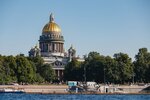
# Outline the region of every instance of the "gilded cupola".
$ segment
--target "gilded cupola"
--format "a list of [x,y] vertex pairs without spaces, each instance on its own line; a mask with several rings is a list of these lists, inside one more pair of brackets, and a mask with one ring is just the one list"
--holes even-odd
[[54,22],[54,17],[52,13],[51,12],[49,24],[48,22],[44,27],[42,31],[42,34],[55,33],[59,34],[60,32],[61,34],[61,30],[59,26],[59,25]]

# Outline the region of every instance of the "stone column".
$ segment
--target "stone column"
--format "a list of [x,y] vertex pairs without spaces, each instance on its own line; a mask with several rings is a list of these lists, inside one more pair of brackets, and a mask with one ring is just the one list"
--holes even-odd
[[60,70],[58,70],[58,81],[60,78]]
[[49,42],[47,45],[48,49],[47,47],[48,51],[48,53],[50,49],[49,48]]
[[61,52],[61,43],[59,43],[59,52]]
[[49,43],[49,51],[52,51],[51,47],[51,43]]
[[57,70],[55,70],[55,73],[57,77]]
[[56,43],[56,50],[58,53],[58,43]]
[[57,50],[56,47],[56,43],[54,43],[54,51]]
[[64,70],[62,70],[62,77],[64,73]]
[[55,48],[55,44],[53,42],[52,44],[52,52],[54,52]]
[[63,50],[62,49],[62,42],[60,46],[61,48],[61,54]]
[[62,44],[62,53],[64,49],[63,46],[63,42]]
[[48,52],[48,43],[46,43],[46,52]]
[[60,52],[60,43],[58,43],[58,52]]

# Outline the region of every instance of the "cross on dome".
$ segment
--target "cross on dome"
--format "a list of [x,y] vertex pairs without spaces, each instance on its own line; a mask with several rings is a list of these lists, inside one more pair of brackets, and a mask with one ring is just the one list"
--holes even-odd
[[54,16],[51,12],[50,17],[50,22],[54,22]]

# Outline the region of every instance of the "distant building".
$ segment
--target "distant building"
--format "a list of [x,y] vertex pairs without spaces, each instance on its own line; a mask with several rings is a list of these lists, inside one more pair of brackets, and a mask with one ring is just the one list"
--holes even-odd
[[68,50],[68,53],[65,52],[64,45],[64,38],[61,33],[61,29],[58,24],[55,23],[53,14],[51,14],[50,17],[49,22],[43,27],[42,34],[40,37],[39,42],[39,46],[40,47],[36,46],[29,51],[29,56],[31,57],[40,56],[44,59],[44,63],[46,63],[51,64],[53,69],[54,69],[57,76],[58,80],[62,80],[63,76],[63,73],[65,65],[70,61],[71,61],[72,58],[77,58],[77,60],[81,61],[85,61],[84,60],[79,58],[80,57],[76,57],[76,51],[73,47],[72,45]]

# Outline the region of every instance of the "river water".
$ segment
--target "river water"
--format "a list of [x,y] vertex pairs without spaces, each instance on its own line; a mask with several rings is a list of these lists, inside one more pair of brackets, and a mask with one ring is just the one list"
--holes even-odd
[[47,94],[28,94],[22,93],[24,94],[7,93],[0,93],[0,100],[150,100],[150,95],[82,95],[84,94],[78,95],[80,94],[76,95],[71,95],[73,94],[67,95],[59,95],[55,94],[57,95]]

